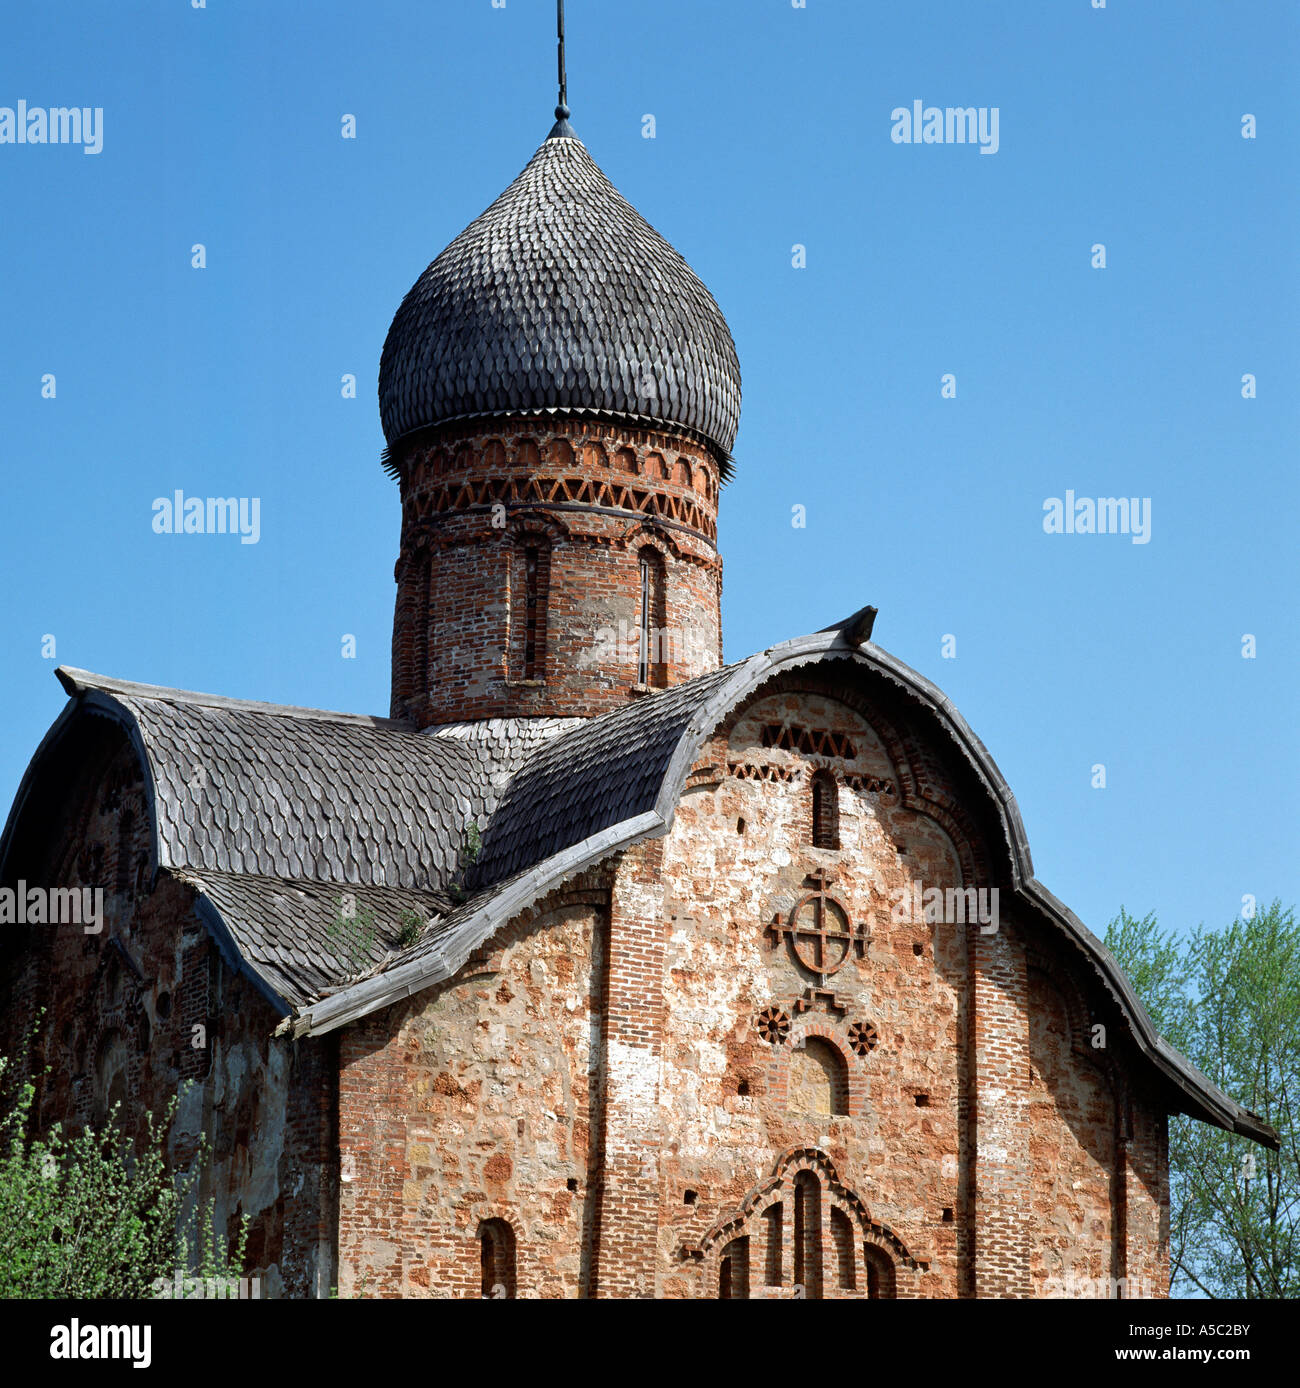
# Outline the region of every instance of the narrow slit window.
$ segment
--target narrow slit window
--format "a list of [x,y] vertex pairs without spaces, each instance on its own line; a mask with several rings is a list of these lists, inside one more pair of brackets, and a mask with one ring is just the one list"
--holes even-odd
[[637,683],[643,685],[649,684],[650,668],[651,620],[651,604],[653,585],[652,561],[648,553],[642,553],[640,563],[640,615]]
[[526,680],[538,679],[538,663],[537,658],[539,606],[539,549],[535,546],[527,546],[524,552],[525,584],[525,621],[524,676]]
[[481,1295],[483,1299],[516,1299],[516,1251],[514,1230],[505,1220],[493,1218],[482,1222],[479,1232],[481,1276]]
[[133,826],[133,816],[130,810],[121,813],[118,823],[117,852],[115,879],[115,891],[120,896],[126,896],[134,884],[131,869],[131,846]]
[[794,1281],[806,1299],[821,1299],[823,1295],[822,1274],[821,1197],[820,1183],[815,1175],[803,1170],[795,1178],[795,1225],[793,1233]]
[[509,677],[517,681],[540,682],[545,681],[548,659],[548,609],[551,568],[551,547],[547,536],[534,533],[517,535],[510,562],[509,575]]
[[776,1203],[763,1212],[763,1218],[766,1224],[766,1231],[764,1255],[764,1283],[769,1286],[781,1286],[783,1282],[784,1265],[783,1250],[783,1204]]
[[430,607],[433,588],[433,559],[429,553],[421,553],[417,560],[418,566],[417,609],[415,613],[414,666],[410,682],[409,695],[417,697],[429,691],[429,628],[432,617]]
[[640,553],[640,587],[638,615],[638,654],[637,683],[643,686],[664,687],[668,683],[669,635],[666,626],[664,567],[662,557],[652,548],[647,547]]
[[839,1289],[853,1291],[857,1286],[853,1229],[849,1218],[842,1210],[832,1207],[831,1212],[831,1232],[837,1267],[837,1281]]
[[820,770],[814,776],[812,782],[812,845],[818,849],[839,849],[838,785],[832,773]]

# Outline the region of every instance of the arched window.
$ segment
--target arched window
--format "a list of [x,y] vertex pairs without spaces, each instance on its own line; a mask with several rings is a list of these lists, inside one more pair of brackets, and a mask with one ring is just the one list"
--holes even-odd
[[895,1250],[904,1267],[914,1270],[918,1265],[890,1229],[871,1223],[862,1202],[843,1185],[830,1159],[819,1151],[796,1147],[778,1162],[775,1180],[765,1185],[765,1198],[724,1215],[700,1246],[682,1251],[705,1259],[707,1280],[700,1288],[704,1295],[725,1298],[892,1298],[897,1296]]
[[817,848],[828,849],[839,849],[839,826],[838,784],[832,772],[820,769],[813,776],[811,785],[812,807],[812,845]]
[[829,1116],[848,1115],[848,1086],[846,1062],[835,1045],[820,1036],[806,1037],[803,1046],[791,1051],[788,1107],[791,1112]]
[[546,535],[522,534],[516,542],[512,564],[511,601],[511,667],[513,679],[539,682],[545,678],[547,645],[547,607],[550,571],[550,546]]
[[822,1273],[821,1207],[821,1186],[816,1175],[810,1171],[800,1171],[795,1178],[795,1221],[793,1237],[794,1271],[794,1282],[806,1299],[819,1299],[823,1296]]
[[863,1249],[867,1276],[867,1299],[893,1299],[896,1295],[896,1285],[893,1261],[882,1250],[866,1244]]
[[113,1027],[104,1034],[97,1049],[94,1078],[95,1084],[92,1117],[96,1124],[104,1124],[116,1104],[121,1106],[117,1119],[118,1125],[124,1127],[128,1123],[127,1106],[130,1054],[122,1029]]
[[857,1285],[854,1252],[854,1240],[852,1224],[849,1218],[841,1209],[833,1207],[831,1211],[831,1233],[837,1266],[837,1283],[841,1290],[855,1290]]
[[645,686],[664,687],[667,683],[667,643],[664,571],[663,559],[655,549],[647,547],[640,551],[640,589],[638,613],[638,661],[637,684]]
[[767,1286],[781,1286],[783,1282],[784,1260],[783,1256],[784,1218],[783,1203],[774,1203],[763,1212],[763,1219],[766,1226],[764,1260],[764,1281]]
[[479,1228],[481,1271],[481,1294],[484,1299],[516,1299],[516,1242],[513,1228],[503,1219],[493,1218],[482,1221]]
[[719,1262],[719,1299],[749,1299],[749,1236],[740,1236],[730,1241],[723,1250]]

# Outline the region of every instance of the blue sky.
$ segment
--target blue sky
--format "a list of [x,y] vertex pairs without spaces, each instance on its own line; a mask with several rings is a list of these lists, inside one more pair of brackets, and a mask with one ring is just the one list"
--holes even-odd
[[[741,355],[745,398],[735,481],[722,495],[726,655],[731,660],[874,603],[878,641],[945,689],[986,744],[1016,791],[1041,879],[1099,932],[1122,904],[1177,928],[1230,919],[1246,893],[1297,902],[1297,425],[1300,12],[1290,3],[1073,1],[891,5],[840,0],[658,0],[650,6],[568,0],[570,95],[576,129],[612,181],[689,260],[727,313]],[[103,107],[103,151],[0,143],[0,452],[2,549],[0,795],[6,804],[63,697],[51,671],[60,662],[130,679],[310,706],[386,713],[399,505],[383,472],[375,384],[382,340],[401,297],[433,256],[509,184],[548,131],[555,99],[551,0],[328,1],[158,0],[108,6],[74,3],[10,8],[0,55],[0,105]],[[155,535],[151,502],[175,491],[261,498],[261,541]],[[999,149],[891,141],[891,111],[913,103],[998,108]],[[1151,537],[1044,534],[1043,504],[1065,494],[1151,498]]]

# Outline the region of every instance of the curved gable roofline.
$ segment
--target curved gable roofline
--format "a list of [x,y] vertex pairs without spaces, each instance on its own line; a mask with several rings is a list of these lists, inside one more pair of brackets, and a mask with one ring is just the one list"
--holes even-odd
[[[59,666],[55,673],[71,697],[51,726],[28,764],[0,838],[0,882],[10,877],[9,860],[14,838],[34,789],[65,739],[81,726],[86,718],[100,718],[113,722],[122,730],[142,772],[144,805],[149,825],[150,881],[156,880],[159,870],[167,868],[165,843],[159,832],[157,794],[153,763],[141,727],[132,710],[113,696],[100,691],[92,682],[100,679],[87,672]],[[244,956],[225,919],[198,882],[190,882],[196,891],[197,910],[229,968],[247,977],[280,1016],[292,1011],[290,1005],[262,976],[256,967]],[[105,680],[101,682],[141,690],[149,686],[125,686],[125,682]]]
[[144,800],[150,826],[150,876],[155,875],[160,865],[156,796],[152,767],[140,728],[130,711],[115,700],[88,695],[79,699],[66,679],[64,666],[54,672],[74,696],[64,707],[45,735],[29,762],[18,788],[0,839],[0,881],[8,875],[10,868],[9,860],[15,834],[34,790],[47,765],[68,735],[79,726],[86,715],[103,717],[118,724],[125,733],[140,766],[144,780]]
[[[1081,951],[1122,1013],[1138,1051],[1156,1071],[1182,1093],[1189,1114],[1276,1148],[1279,1140],[1275,1131],[1226,1095],[1159,1035],[1139,998],[1109,951],[1084,924],[1034,877],[1028,842],[1014,795],[990,754],[946,695],[931,682],[869,640],[853,640],[871,627],[872,608],[865,608],[844,621],[816,633],[780,643],[729,668],[658,695],[646,710],[661,700],[688,699],[694,685],[700,696],[687,710],[651,807],[566,845],[466,905],[430,945],[417,947],[391,968],[307,1008],[289,1028],[299,1035],[327,1031],[453,976],[476,949],[509,920],[568,879],[634,843],[669,832],[686,779],[705,741],[726,716],[777,672],[831,660],[849,660],[904,688],[926,708],[959,748],[995,806],[1006,840],[1015,896]],[[572,766],[582,765],[571,753],[602,726],[626,717],[628,709],[600,716],[552,743],[546,751]],[[519,774],[526,780],[536,760]]]
[[143,767],[147,805],[154,837],[154,868],[217,872],[419,891],[439,891],[455,873],[466,821],[484,815],[489,787],[474,752],[459,741],[425,736],[394,720],[238,700],[122,681],[61,667],[56,673],[73,698],[28,769],[24,785],[29,786],[49,744],[79,710],[114,718],[126,729]]
[[[141,771],[152,880],[163,870],[197,891],[199,912],[229,965],[249,977],[281,1016],[354,972],[318,920],[329,892],[349,891],[388,918],[404,909],[441,914],[441,886],[456,870],[465,820],[483,814],[488,787],[473,749],[457,740],[426,737],[393,720],[232,699],[123,681],[61,666],[55,673],[71,697],[45,736],[25,772],[0,839],[0,880],[6,874],[26,816],[53,792],[57,758],[93,719],[112,722],[120,728]],[[275,904],[294,884],[316,904],[296,906],[289,926]]]
[[238,712],[257,713],[387,731],[413,733],[413,725],[399,720],[249,700],[122,680],[73,667],[59,666],[54,673],[71,698],[81,694],[103,694],[183,703],[191,706]]

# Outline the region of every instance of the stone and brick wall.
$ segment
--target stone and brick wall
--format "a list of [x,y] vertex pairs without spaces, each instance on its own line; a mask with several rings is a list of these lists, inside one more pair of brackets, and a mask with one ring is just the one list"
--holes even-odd
[[[672,1155],[665,1158],[658,1246],[660,1295],[718,1296],[710,1254],[720,1222],[728,1238],[749,1239],[749,1297],[798,1295],[794,1249],[781,1259],[755,1252],[773,1239],[794,1241],[798,1194],[792,1179],[767,1191],[790,1151],[812,1152],[803,1189],[820,1193],[809,1209],[825,1245],[822,1257],[804,1259],[818,1295],[866,1296],[870,1247],[889,1258],[899,1295],[956,1296],[955,1209],[958,1203],[958,1064],[965,943],[963,933],[917,919],[897,920],[895,891],[959,881],[956,855],[942,830],[901,803],[898,779],[880,739],[860,715],[826,696],[791,690],[757,697],[700,758],[698,784],[684,796],[665,848],[669,952],[665,1012],[664,1113],[671,1113]],[[838,793],[838,848],[813,847],[810,805],[815,772],[830,772]],[[833,1209],[849,1222],[853,1259],[832,1258]],[[831,932],[825,945],[814,933],[819,908]]]
[[[76,741],[18,841],[14,875],[52,886],[104,885],[107,910],[102,934],[41,926],[6,929],[2,1030],[11,1055],[44,1006],[28,1071],[51,1065],[37,1098],[42,1121],[93,1121],[118,1097],[131,1125],[190,1081],[169,1138],[175,1160],[187,1160],[203,1132],[215,1157],[203,1187],[227,1230],[250,1215],[249,1268],[269,1294],[419,1296],[832,1298],[1164,1294],[1169,1270],[1166,1101],[1143,1086],[1111,1004],[1066,949],[1002,892],[997,927],[925,917],[918,890],[995,886],[998,855],[947,756],[861,697],[848,663],[839,675],[789,673],[763,687],[705,743],[667,836],[638,844],[568,884],[498,933],[456,978],[321,1039],[274,1039],[274,1009],[221,958],[197,913],[193,888],[165,872],[152,884],[143,780],[126,738],[104,719]],[[825,790],[814,844],[813,784]]]
[[105,888],[103,929],[92,935],[76,924],[0,926],[3,990],[0,1000],[0,1046],[37,1085],[36,1109],[40,1125],[101,1123],[114,1102],[121,1102],[119,1121],[128,1132],[143,1133],[145,1113],[161,1114],[179,1093],[180,1101],[168,1137],[169,1159],[185,1165],[206,1136],[210,1157],[199,1191],[204,1202],[211,1196],[218,1229],[232,1237],[243,1214],[250,1218],[246,1272],[261,1279],[261,1295],[326,1296],[332,1283],[335,1234],[334,1048],[330,1038],[298,1044],[271,1036],[279,1017],[251,982],[229,969],[197,915],[193,888],[164,873],[151,885],[148,826],[140,765],[120,729],[96,719],[94,736],[72,737],[64,765],[53,769],[48,785],[58,798],[48,817],[39,805],[21,840],[12,876],[32,886]]
[[411,1002],[372,1015],[344,1029],[340,1051],[339,1143],[341,1166],[339,1225],[341,1295],[469,1297],[498,1294],[499,1269],[484,1289],[483,1227],[495,1220],[508,1226],[518,1252],[514,1284],[521,1298],[585,1295],[592,1283],[591,1249],[596,1240],[599,1156],[592,1111],[599,1108],[603,981],[601,951],[608,916],[609,882],[595,878],[576,882],[508,927],[453,981],[427,991]]

